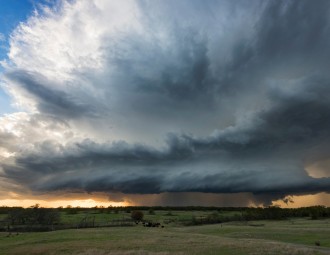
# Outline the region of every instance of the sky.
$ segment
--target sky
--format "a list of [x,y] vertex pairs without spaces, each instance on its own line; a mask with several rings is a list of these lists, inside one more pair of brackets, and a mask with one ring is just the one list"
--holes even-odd
[[328,69],[330,62],[330,2],[326,0],[309,1],[253,0],[184,0],[180,1],[142,0],[113,1],[109,0],[42,0],[0,0],[0,73],[0,205],[30,205],[38,202],[41,206],[78,205],[86,206],[103,205],[156,205],[255,206],[279,205],[286,207],[321,205],[330,206],[330,100],[330,78]]
[[[12,30],[18,25],[20,21],[25,21],[31,11],[32,13],[32,4],[30,1],[18,0],[9,1],[7,0],[1,0],[0,3],[1,4],[0,11],[0,59],[6,58],[6,54],[8,50],[9,46],[8,38]],[[0,114],[8,113],[14,111],[10,105],[10,99],[6,93],[0,87]],[[4,70],[0,65],[0,71]]]

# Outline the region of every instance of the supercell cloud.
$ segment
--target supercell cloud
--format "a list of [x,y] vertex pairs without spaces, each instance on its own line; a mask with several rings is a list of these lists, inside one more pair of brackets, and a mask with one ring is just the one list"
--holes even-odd
[[[52,7],[40,7],[26,22],[19,25],[11,35],[8,59],[2,62],[4,73],[1,79],[2,86],[11,96],[18,112],[0,117],[0,167],[2,194],[9,192],[40,194],[62,192],[106,192],[110,198],[127,195],[140,197],[163,193],[160,203],[178,204],[177,200],[191,199],[191,192],[195,192],[203,202],[203,193],[233,193],[252,194],[264,204],[289,195],[312,194],[330,191],[329,149],[330,139],[330,47],[330,2],[326,0],[310,1],[201,1],[131,1],[83,0],[79,1],[59,1]],[[322,172],[321,177],[314,174]]]

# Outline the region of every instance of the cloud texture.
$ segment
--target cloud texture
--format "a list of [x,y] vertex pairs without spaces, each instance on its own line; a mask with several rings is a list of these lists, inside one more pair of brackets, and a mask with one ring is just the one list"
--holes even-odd
[[[7,185],[3,192],[28,190],[37,193],[66,191],[103,192],[114,194],[152,194],[165,193],[161,199],[166,205],[172,193],[189,198],[189,192],[210,193],[238,193],[253,194],[263,203],[294,194],[312,194],[330,191],[330,172],[328,167],[330,134],[330,78],[328,70],[330,56],[330,40],[329,1],[318,0],[316,4],[307,0],[293,1],[129,1],[82,0],[78,1],[60,1],[52,7],[43,7],[12,33],[7,61],[3,63],[5,70],[1,84],[9,93],[20,112],[1,117],[0,133],[1,181]],[[321,166],[323,177],[315,177],[312,172]]]

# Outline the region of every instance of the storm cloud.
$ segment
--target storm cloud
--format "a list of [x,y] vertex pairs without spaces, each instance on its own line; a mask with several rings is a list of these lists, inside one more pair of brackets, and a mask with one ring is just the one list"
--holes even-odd
[[[175,204],[172,193],[181,201],[185,195],[190,202],[190,192],[203,193],[250,194],[247,199],[268,204],[272,201],[291,195],[330,192],[330,169],[324,166],[329,158],[330,126],[330,76],[328,70],[330,63],[330,38],[329,1],[233,1],[126,1],[120,4],[114,1],[60,1],[52,8],[44,7],[15,29],[11,37],[8,59],[3,64],[5,70],[1,85],[6,89],[21,112],[2,117],[0,132],[1,179],[15,187],[22,187],[37,193],[66,191],[101,192],[112,194],[127,194],[132,197],[142,194],[146,196],[163,193],[161,201]],[[322,166],[323,177],[314,177],[317,166]]]

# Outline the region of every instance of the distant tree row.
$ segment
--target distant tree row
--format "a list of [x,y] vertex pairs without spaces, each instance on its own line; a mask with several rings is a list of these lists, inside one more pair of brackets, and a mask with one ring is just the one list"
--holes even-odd
[[15,207],[13,208],[7,208],[7,218],[5,218],[5,220],[8,224],[9,225],[13,226],[14,225],[27,225],[31,226],[36,225],[50,225],[59,224],[60,222],[60,214],[58,210],[50,208],[42,208],[38,206],[40,205],[36,205],[28,208]]
[[[8,207],[4,206],[0,207],[0,214],[15,214],[19,215],[23,213],[24,217],[29,218],[37,217],[39,221],[45,216],[36,217],[36,213],[50,215],[51,211],[54,214],[53,219],[60,212],[64,212],[68,214],[76,214],[80,212],[107,213],[117,213],[121,212],[130,213],[133,211],[146,211],[150,214],[155,214],[156,211],[199,211],[235,212],[239,212],[247,219],[259,218],[268,219],[279,219],[291,217],[311,217],[314,219],[325,217],[330,217],[330,207],[320,206],[316,206],[296,208],[281,208],[276,206],[264,207],[213,207],[191,206],[182,207],[156,206],[152,207],[142,206],[112,207],[114,206],[104,207],[95,207],[89,208],[66,206],[68,207],[48,208],[41,208],[38,204],[25,209],[21,207]],[[28,214],[33,216],[25,216]]]
[[238,212],[231,215],[221,214],[222,210],[218,210],[206,216],[200,217],[193,217],[191,221],[182,222],[183,224],[190,225],[211,224],[227,222],[232,221],[243,221],[266,220],[281,220],[293,218],[306,217],[310,217],[312,220],[324,218],[330,218],[330,208],[322,206],[316,206],[299,208],[289,209],[283,209],[279,207],[273,206],[263,208],[241,208],[241,211],[235,211]]
[[28,208],[16,207],[0,207],[0,214],[6,214],[6,216],[2,221],[2,230],[6,226],[10,227],[17,226],[28,226],[28,227],[61,225],[61,221],[60,217],[61,213],[70,214],[84,213],[85,214],[112,213],[118,213],[120,212],[130,214],[132,220],[137,221],[141,221],[144,215],[143,212],[148,212],[149,215],[155,214],[158,211],[167,211],[168,213],[162,215],[167,216],[173,216],[172,211],[205,211],[207,215],[196,217],[192,217],[192,219],[181,223],[188,225],[209,224],[233,221],[271,220],[279,220],[300,217],[310,217],[311,219],[330,218],[330,208],[323,206],[304,207],[300,208],[284,209],[274,206],[264,208],[242,207],[190,207],[147,207],[143,206],[135,207],[103,207],[85,208],[66,206],[68,207],[50,208],[41,208],[38,204]]
[[243,217],[247,220],[270,219],[284,219],[298,217],[311,217],[311,219],[315,219],[324,218],[330,217],[330,207],[320,206],[305,207],[297,208],[287,208],[283,209],[275,206],[265,208],[249,208],[244,210]]

